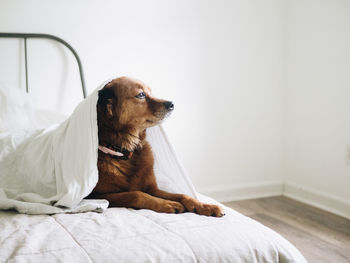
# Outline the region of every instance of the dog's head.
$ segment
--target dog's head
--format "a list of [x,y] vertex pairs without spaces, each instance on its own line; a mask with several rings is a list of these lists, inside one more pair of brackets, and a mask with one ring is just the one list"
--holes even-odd
[[152,97],[150,88],[139,81],[126,77],[122,77],[113,80],[107,84],[104,88],[99,91],[98,107],[98,118],[106,124],[108,123],[117,129],[143,130],[149,127],[157,125],[161,121],[175,108],[172,102]]

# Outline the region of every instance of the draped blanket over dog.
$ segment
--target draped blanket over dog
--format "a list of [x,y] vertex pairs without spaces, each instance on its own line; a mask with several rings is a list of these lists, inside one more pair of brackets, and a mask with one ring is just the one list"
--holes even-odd
[[[96,104],[98,99],[98,91],[108,82],[105,82],[77,106],[72,115],[62,123],[39,129],[38,115],[34,114],[28,117],[31,107],[20,105],[18,96],[10,96],[8,90],[0,89],[0,209],[15,209],[21,213],[36,214],[51,214],[67,212],[101,211],[107,208],[108,200],[95,200],[83,199],[91,193],[98,180],[97,158],[98,154],[98,134]],[[192,185],[177,159],[161,127],[154,127],[147,130],[147,135],[155,156],[155,173],[160,189],[187,194],[192,196],[196,195]],[[30,120],[23,124],[26,119]]]

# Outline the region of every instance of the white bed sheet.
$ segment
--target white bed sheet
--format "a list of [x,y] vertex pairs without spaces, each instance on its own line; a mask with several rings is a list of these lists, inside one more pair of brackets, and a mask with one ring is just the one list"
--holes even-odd
[[[226,216],[219,218],[200,216],[192,213],[176,214],[157,213],[150,210],[137,210],[122,208],[110,208],[102,213],[90,212],[75,214],[37,215],[26,215],[8,211],[0,211],[0,262],[145,262],[269,262],[307,262],[298,250],[285,239],[270,229],[251,219],[240,214],[229,208],[225,207]],[[201,196],[202,201],[215,202],[207,197]]]

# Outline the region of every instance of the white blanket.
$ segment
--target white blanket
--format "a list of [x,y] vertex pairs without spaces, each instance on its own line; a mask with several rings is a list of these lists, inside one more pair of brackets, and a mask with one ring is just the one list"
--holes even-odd
[[[192,213],[176,214],[157,213],[147,209],[137,210],[122,208],[111,208],[102,213],[58,214],[52,216],[44,215],[34,215],[30,216],[11,212],[0,211],[0,262],[126,262],[208,262],[213,263],[218,262],[247,263],[257,262],[264,263],[306,263],[306,261],[297,249],[277,233],[253,220],[238,213],[226,207],[226,216],[219,218],[200,216]],[[213,201],[201,196],[202,201],[209,202]]]
[[[107,208],[108,204],[107,200],[83,200],[94,188],[98,180],[97,159],[98,150],[97,120],[96,105],[98,97],[98,92],[107,82],[99,87],[87,98],[79,104],[71,116],[60,124],[41,129],[36,129],[43,125],[39,120],[39,116],[23,96],[23,94],[15,94],[8,89],[0,89],[0,209],[15,209],[21,213],[36,214],[50,214],[66,212],[101,211]],[[155,155],[155,173],[160,187],[165,190],[192,195],[196,195],[192,185],[178,161],[161,127],[155,127],[146,132]]]

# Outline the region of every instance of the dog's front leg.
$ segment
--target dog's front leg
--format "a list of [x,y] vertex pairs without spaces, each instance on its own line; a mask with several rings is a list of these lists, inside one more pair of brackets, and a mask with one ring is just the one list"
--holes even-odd
[[157,188],[152,188],[152,189],[148,191],[151,195],[165,199],[174,201],[179,202],[183,204],[187,211],[196,213],[202,215],[220,217],[224,215],[223,211],[222,210],[219,206],[211,204],[207,204],[200,202],[194,198],[191,197],[183,194],[177,194],[171,193],[161,190]]
[[157,212],[170,213],[182,213],[185,209],[183,205],[179,202],[167,200],[150,195],[144,192],[138,191],[133,191],[129,192],[113,193],[99,194],[95,194],[90,198],[107,199],[109,202],[109,207],[123,207],[141,209],[149,209]]

